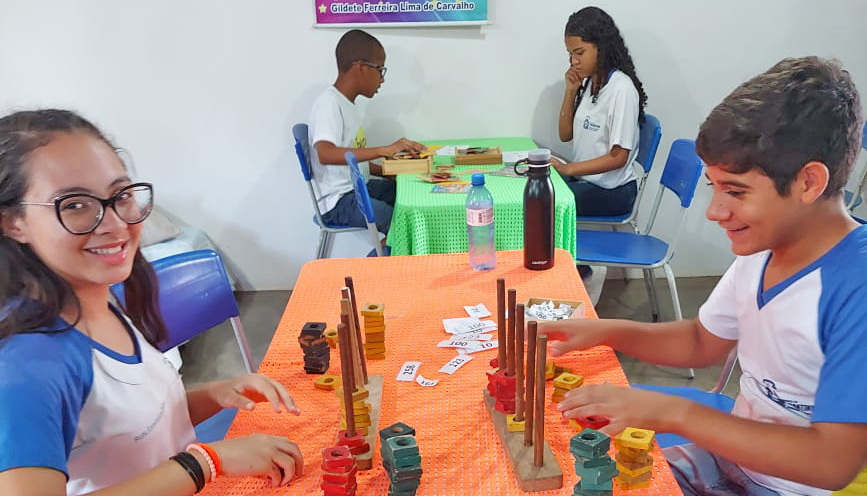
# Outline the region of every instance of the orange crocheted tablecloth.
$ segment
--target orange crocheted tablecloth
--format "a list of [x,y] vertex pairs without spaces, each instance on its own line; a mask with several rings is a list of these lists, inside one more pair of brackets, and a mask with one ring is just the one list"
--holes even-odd
[[[338,399],[334,392],[315,389],[312,384],[318,375],[306,375],[297,337],[306,321],[325,321],[331,329],[339,322],[340,292],[346,276],[352,276],[359,305],[374,303],[385,304],[386,360],[368,362],[368,374],[385,376],[379,429],[399,421],[416,428],[424,473],[418,494],[447,496],[521,494],[482,400],[489,360],[497,354],[495,350],[474,353],[474,359],[451,376],[437,371],[457,353],[453,349],[437,348],[437,343],[449,337],[442,327],[443,318],[466,317],[463,306],[481,303],[496,314],[496,279],[504,276],[507,288],[516,288],[518,303],[534,297],[585,301],[589,318],[597,318],[569,252],[557,249],[555,267],[541,272],[524,269],[521,252],[498,252],[496,270],[473,273],[464,254],[317,260],[305,264],[259,371],[285,385],[302,411],[301,417],[274,413],[268,404],[261,404],[252,412],[240,412],[226,436],[230,438],[255,433],[287,436],[299,445],[305,459],[304,474],[283,488],[271,488],[266,480],[256,478],[218,479],[203,492],[208,495],[319,495],[321,450],[334,444],[339,422]],[[585,377],[585,383],[628,384],[614,352],[605,346],[555,359],[558,364],[569,366]],[[576,431],[561,419],[550,400],[553,384],[548,380],[546,391],[546,437],[564,473],[564,487],[544,494],[570,494],[578,480],[567,444]],[[672,496],[682,494],[659,448],[655,447],[652,486],[642,489],[620,492],[615,481],[615,494]],[[385,495],[389,484],[376,445],[373,470],[358,473],[358,495]],[[435,387],[423,387],[414,382],[396,382],[396,376],[404,361],[421,361],[420,376],[440,381]],[[339,375],[340,362],[333,352],[329,373]]]

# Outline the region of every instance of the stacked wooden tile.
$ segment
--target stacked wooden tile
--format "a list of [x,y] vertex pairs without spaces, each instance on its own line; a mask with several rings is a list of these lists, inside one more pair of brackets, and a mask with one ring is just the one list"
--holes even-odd
[[415,436],[415,429],[399,422],[380,430],[381,452],[384,467],[389,477],[390,483],[387,496],[414,496],[419,486],[422,473],[421,458]]
[[583,377],[579,375],[566,372],[563,372],[555,378],[553,382],[554,386],[554,391],[552,395],[552,400],[554,403],[558,403],[562,401],[568,391],[578,388],[583,384]]
[[366,358],[372,360],[381,360],[385,359],[385,337],[384,308],[384,304],[367,304],[362,308],[361,313],[364,320],[365,342],[365,350]]
[[495,409],[506,414],[514,414],[516,406],[516,376],[508,374],[506,368],[500,370],[492,369],[487,372],[488,382],[488,391],[495,401]]
[[586,429],[571,438],[570,443],[570,451],[575,458],[575,470],[580,479],[579,483],[574,486],[572,496],[612,496],[613,486],[612,480],[618,473],[616,462],[609,457],[607,453],[610,446],[610,437],[599,431]]
[[652,474],[653,459],[650,453],[653,445],[654,431],[629,427],[614,438],[614,444],[617,451],[615,456],[619,473],[617,478],[619,487],[624,490],[644,488],[649,487]]
[[323,374],[328,370],[330,363],[330,351],[329,346],[323,334],[327,325],[323,322],[307,322],[303,327],[298,339],[304,355],[304,370],[309,374]]
[[[369,402],[364,400],[369,396],[369,392],[364,387],[358,386],[352,395],[353,403],[352,405],[353,417],[356,433],[366,437],[371,421],[370,413],[371,407]],[[347,429],[343,387],[341,386],[335,390],[340,402],[340,410],[341,414],[340,427],[342,434]],[[368,444],[364,443],[367,448],[358,452],[353,452],[353,454],[359,454],[365,452],[370,448]],[[340,433],[338,436],[338,445],[341,437]]]
[[357,469],[354,458],[349,449],[345,446],[337,446],[325,448],[322,453],[322,463],[321,467],[323,472],[321,487],[324,492],[324,496],[351,496],[355,494],[357,488],[356,477]]

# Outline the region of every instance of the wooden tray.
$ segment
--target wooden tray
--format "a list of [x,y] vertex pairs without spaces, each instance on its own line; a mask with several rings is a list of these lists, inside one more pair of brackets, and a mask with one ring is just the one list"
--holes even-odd
[[485,152],[481,153],[467,154],[465,149],[456,148],[455,153],[455,163],[458,165],[494,165],[503,163],[503,157],[501,148],[499,146],[490,148]]
[[[568,319],[581,318],[585,316],[585,312],[584,303],[580,301],[566,300],[551,298],[538,298],[534,297],[528,299],[525,303],[525,309],[529,309],[529,306],[544,303],[550,301],[554,303],[556,309],[563,303],[572,307],[572,313],[567,317]],[[543,319],[536,319],[525,315],[526,321],[539,321]]]
[[433,164],[433,156],[431,155],[424,158],[408,159],[397,159],[383,158],[382,163],[382,171],[384,175],[411,174],[424,174],[435,171]]

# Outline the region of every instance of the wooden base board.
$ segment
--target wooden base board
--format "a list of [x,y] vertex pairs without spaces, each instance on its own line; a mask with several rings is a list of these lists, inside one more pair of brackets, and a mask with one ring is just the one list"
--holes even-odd
[[545,441],[543,459],[544,463],[542,467],[537,467],[533,465],[534,451],[534,446],[524,446],[524,432],[507,432],[505,415],[494,408],[495,401],[487,390],[483,390],[484,402],[491,416],[494,427],[501,441],[508,459],[516,476],[519,487],[526,492],[532,492],[563,488],[563,473],[549,445]]
[[378,420],[380,414],[383,385],[383,376],[375,375],[369,375],[366,387],[368,391],[369,395],[366,399],[371,405],[370,416],[371,424],[368,428],[368,433],[364,440],[369,444],[370,448],[368,452],[358,455],[355,458],[358,470],[371,470],[373,466],[373,458],[374,454],[377,450],[376,443],[379,437]]

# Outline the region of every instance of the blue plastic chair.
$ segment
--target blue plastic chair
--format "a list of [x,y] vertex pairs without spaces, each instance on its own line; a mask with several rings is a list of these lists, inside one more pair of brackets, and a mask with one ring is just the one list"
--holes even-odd
[[345,160],[350,169],[350,173],[358,206],[366,221],[366,227],[375,250],[376,256],[383,256],[382,246],[379,240],[379,234],[375,222],[375,216],[364,176],[360,170],[356,156],[351,152],[345,152]]
[[[692,140],[681,139],[673,141],[660,181],[661,187],[656,196],[645,232],[649,233],[652,229],[664,191],[668,190],[674,193],[680,201],[681,208],[679,214],[680,218],[676,234],[671,244],[651,235],[638,232],[616,232],[585,230],[578,230],[576,262],[580,264],[642,269],[650,298],[654,321],[659,320],[659,308],[653,281],[653,270],[661,267],[665,272],[671,294],[676,320],[682,320],[682,314],[674,275],[669,263],[682,230],[686,211],[690,205],[701,174],[703,165],[695,150],[695,145]],[[690,370],[690,378],[694,374]]]
[[[694,388],[662,386],[638,385],[633,385],[634,388],[685,398],[700,404],[728,413],[732,410],[735,400],[729,396],[722,394],[723,390],[728,382],[737,361],[737,348],[733,348],[729,355],[716,385],[710,391],[704,391]],[[669,433],[658,433],[655,437],[661,448],[689,443],[690,441],[680,436]]]
[[[151,262],[159,283],[159,301],[161,314],[168,332],[168,340],[159,347],[164,351],[179,345],[226,320],[230,320],[247,372],[253,372],[254,368],[250,350],[239,315],[239,310],[225,268],[219,255],[212,250],[200,250],[171,256]],[[225,409],[196,426],[197,438],[204,443],[224,438],[235,414],[235,409]],[[121,306],[125,304],[123,284],[115,284],[110,289]]]
[[609,225],[616,230],[616,226],[626,224],[630,225],[633,231],[637,231],[636,219],[639,205],[645,188],[647,178],[651,170],[661,138],[661,125],[659,119],[650,114],[645,114],[645,122],[639,125],[639,133],[640,131],[638,150],[635,160],[640,167],[634,166],[637,178],[637,195],[630,213],[614,216],[578,216],[577,220],[579,224],[592,224]]
[[[861,168],[860,179],[857,183],[857,191],[844,190],[844,202],[847,209],[851,212],[862,203],[862,197],[860,192],[864,185],[865,178],[867,178],[867,165]],[[867,122],[865,122],[862,133],[862,148],[867,152]]]
[[[292,127],[295,143],[295,149],[304,179],[307,184],[309,193],[313,204],[314,212],[313,222],[320,228],[319,242],[316,254],[317,259],[330,257],[333,235],[341,233],[363,231],[367,228],[341,225],[328,225],[323,221],[312,182],[313,178],[310,166],[309,141],[309,132],[307,124],[299,123]],[[378,237],[375,245],[379,246]]]

